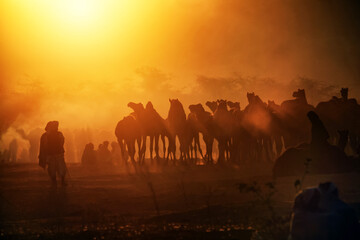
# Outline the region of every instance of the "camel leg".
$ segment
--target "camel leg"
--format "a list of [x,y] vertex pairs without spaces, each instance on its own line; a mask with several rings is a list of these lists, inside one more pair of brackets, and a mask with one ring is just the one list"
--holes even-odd
[[164,160],[165,158],[166,154],[165,156],[166,152],[166,147],[165,136],[163,135],[161,135],[161,137],[163,145],[163,156]]
[[155,135],[155,157],[157,160],[158,162],[160,157],[159,154],[159,135]]
[[204,135],[203,138],[204,141],[206,145],[206,155],[205,153],[207,164],[212,163],[213,163],[212,152],[213,143],[214,139],[212,137]]
[[124,145],[123,140],[118,138],[118,142],[120,149],[121,153],[121,157],[125,164],[128,162],[126,160],[125,162],[125,158]]
[[218,159],[218,164],[222,164],[224,162],[225,158],[225,149],[226,141],[222,141],[224,140],[222,139],[218,141],[219,154]]
[[176,152],[177,151],[176,146],[176,135],[173,139],[172,144],[172,149],[174,162],[176,162],[177,161]]
[[143,136],[142,146],[141,151],[141,164],[144,164],[145,160],[146,146],[147,136]]
[[214,139],[212,136],[209,141],[209,154],[208,152],[209,156],[209,159],[211,164],[215,163],[214,162],[213,155],[213,149]]
[[275,136],[274,141],[275,141],[276,149],[276,157],[280,156],[282,149],[283,146],[281,136]]
[[267,161],[271,162],[273,159],[274,158],[272,148],[272,142],[270,137],[265,137],[263,140],[263,147],[265,151],[265,155],[266,155],[265,157]]
[[139,138],[138,141],[138,153],[139,157],[138,161],[139,163],[143,161],[143,136]]
[[[198,133],[195,137],[195,150],[197,145],[197,147],[198,147],[201,158],[204,159],[204,156],[201,148],[199,135]],[[197,155],[196,158],[197,160]]]
[[138,161],[141,162],[141,138],[137,138],[136,140],[138,148]]
[[195,141],[195,139],[194,139],[190,142],[189,146],[189,150],[190,154],[189,155],[190,163],[192,163],[196,162],[197,156],[197,151]]
[[131,141],[127,141],[127,145],[128,151],[131,161],[134,166],[134,168],[136,164],[134,156],[135,154],[135,141],[133,140],[129,140]]
[[150,156],[151,164],[153,164],[153,150],[154,136],[150,136],[150,144],[149,149],[150,147],[149,152],[150,150]]
[[172,148],[172,138],[170,137],[168,137],[168,149],[166,159],[167,163],[171,157],[172,151],[173,151]]
[[198,147],[197,138],[195,135],[194,142],[194,156],[195,154],[194,159],[194,163],[196,164],[198,158],[197,153]]
[[167,160],[168,160],[170,156],[174,162],[175,164],[176,160],[176,147],[175,143],[176,139],[172,137],[169,137],[169,144],[168,149]]
[[228,161],[230,160],[230,151],[231,139],[229,139],[225,141],[225,147],[224,145],[225,149],[225,160]]
[[193,159],[197,157],[196,145],[194,144],[193,146],[193,143],[195,140],[194,141],[192,140],[189,146],[190,150],[190,159]]

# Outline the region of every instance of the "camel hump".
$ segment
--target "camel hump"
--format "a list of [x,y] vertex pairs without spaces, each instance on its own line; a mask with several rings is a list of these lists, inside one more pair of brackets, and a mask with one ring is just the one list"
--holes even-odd
[[146,109],[154,109],[153,105],[151,101],[148,101],[147,105],[146,103]]

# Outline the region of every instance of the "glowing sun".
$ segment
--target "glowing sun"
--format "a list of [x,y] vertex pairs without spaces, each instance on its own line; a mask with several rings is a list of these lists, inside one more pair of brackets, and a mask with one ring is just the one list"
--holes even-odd
[[98,18],[98,14],[100,9],[99,1],[91,0],[62,0],[58,6],[59,14],[61,14],[63,19],[69,21],[73,23],[84,23],[82,24],[90,23]]

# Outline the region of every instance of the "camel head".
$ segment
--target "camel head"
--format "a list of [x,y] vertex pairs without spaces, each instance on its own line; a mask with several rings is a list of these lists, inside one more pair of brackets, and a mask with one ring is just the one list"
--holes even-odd
[[348,88],[342,88],[340,92],[341,92],[341,95],[343,100],[347,100],[348,98]]
[[256,96],[254,92],[251,93],[247,93],[247,96],[249,104],[257,104],[264,105],[264,104],[266,105],[260,98],[257,94]]
[[247,97],[249,104],[253,102],[254,102],[255,95],[254,92],[250,93],[248,91],[247,96]]
[[177,111],[184,111],[182,103],[177,99],[169,99],[170,105],[170,109]]
[[142,103],[138,103],[130,102],[128,103],[128,107],[129,107],[135,111],[133,112],[140,112],[144,110],[144,107]]
[[170,105],[174,107],[181,107],[179,106],[183,107],[182,106],[181,102],[177,99],[169,99]]
[[275,110],[276,109],[280,107],[280,106],[275,103],[276,102],[272,100],[268,100],[268,105],[269,109]]
[[217,102],[213,101],[212,102],[208,101],[204,104],[207,106],[208,106],[213,113],[216,111],[218,105]]
[[238,102],[227,101],[227,105],[228,105],[230,109],[235,110],[240,110],[240,103]]
[[172,116],[177,116],[179,120],[180,119],[185,119],[186,121],[186,116],[182,103],[177,99],[169,99],[170,105],[169,113],[168,117],[169,119],[170,115]]
[[227,101],[222,99],[217,101],[218,103],[217,109],[227,110]]
[[189,105],[189,109],[191,113],[198,113],[205,112],[205,110],[201,104],[199,103],[200,104],[195,104]]
[[297,91],[293,92],[293,95],[291,95],[297,99],[306,99],[305,92],[305,90],[303,89],[298,89]]
[[268,100],[268,106],[272,106],[276,105],[275,101],[273,100]]

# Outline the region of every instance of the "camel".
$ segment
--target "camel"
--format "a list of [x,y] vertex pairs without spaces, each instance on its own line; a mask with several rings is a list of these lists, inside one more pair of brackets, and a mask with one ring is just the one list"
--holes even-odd
[[[189,154],[191,142],[191,130],[188,122],[186,116],[183,106],[178,99],[169,99],[170,107],[167,119],[169,128],[170,136],[171,140],[168,141],[175,145],[176,139],[176,135],[179,139],[180,145],[180,159],[183,160],[191,158]],[[176,148],[174,148],[174,157],[176,161]],[[169,151],[168,156],[169,158]]]
[[227,104],[229,108],[229,111],[233,113],[237,111],[240,111],[240,103],[238,102],[226,101]]
[[[317,116],[317,121],[314,121],[314,117],[312,117],[315,113],[310,114],[310,111],[308,115],[312,123],[311,138],[313,139],[311,143],[303,143],[295,147],[289,147],[276,161],[273,170],[274,177],[299,175],[300,176],[304,174],[305,170],[312,174],[323,174],[344,172],[353,170],[352,163],[346,155],[343,150],[336,146],[329,144],[326,139],[326,133],[322,133],[325,131],[321,121]],[[304,164],[309,158],[309,169],[306,169]],[[339,143],[340,146],[343,143]]]
[[269,161],[272,159],[273,155],[272,146],[271,131],[270,129],[272,121],[272,115],[268,109],[266,104],[258,96],[253,93],[247,93],[248,104],[244,110],[242,121],[242,127],[247,130],[249,140],[247,140],[248,150],[247,156],[245,156],[245,160],[247,158],[254,159],[258,161],[264,158]]
[[125,147],[127,147],[127,151],[134,166],[135,166],[135,142],[137,142],[139,151],[139,164],[142,158],[140,148],[141,150],[141,141],[142,135],[140,123],[137,121],[134,115],[130,115],[125,117],[120,121],[118,123],[115,130],[115,134],[117,138],[121,151],[122,158],[127,166],[127,161]]
[[275,148],[276,152],[275,153],[275,157],[280,157],[278,156],[282,153],[283,145],[282,139],[283,135],[283,127],[285,123],[284,123],[282,118],[281,117],[281,109],[280,105],[278,105],[273,101],[268,100],[267,108],[272,117],[269,129],[270,130],[270,134],[272,137],[275,144]]
[[[191,137],[191,142],[195,143],[193,144],[195,145],[190,144],[190,151],[191,155],[190,157],[196,161],[197,161],[197,151],[198,149],[201,156],[203,160],[204,158],[200,143],[199,135],[201,128],[201,126],[196,114],[191,112],[188,115],[187,121],[190,127]],[[193,154],[194,151],[194,156]]]
[[16,129],[16,132],[19,133],[22,138],[29,141],[30,145],[29,152],[29,158],[31,162],[36,162],[38,159],[39,150],[40,144],[39,140],[43,132],[44,131],[40,128],[36,128],[32,130],[31,130],[27,135],[23,129]]
[[161,137],[163,143],[164,151],[164,157],[165,155],[165,134],[166,128],[164,120],[156,111],[153,107],[152,103],[150,102],[147,103],[146,108],[140,103],[129,102],[127,106],[134,110],[134,114],[136,118],[139,122],[142,128],[143,142],[141,150],[141,155],[144,160],[146,149],[146,142],[148,135],[150,139],[150,159],[153,164],[153,151],[154,139],[155,141],[155,151],[156,159],[160,159],[159,152],[159,137]]
[[196,121],[197,119],[196,125],[198,129],[198,131],[202,133],[204,142],[205,142],[206,147],[206,151],[205,158],[203,157],[204,160],[209,164],[209,163],[213,163],[213,158],[212,153],[213,151],[214,133],[213,134],[214,126],[213,117],[211,113],[206,111],[205,110],[201,104],[198,104],[194,105],[189,105],[189,109],[191,113],[196,115]]
[[354,153],[355,152],[360,143],[360,127],[358,123],[360,119],[360,106],[355,99],[348,99],[348,88],[342,88],[340,92],[341,94],[341,98],[335,97],[335,96],[330,100],[326,102],[320,102],[316,107],[316,111],[323,120],[325,125],[329,131],[330,136],[333,142],[337,142],[338,138],[337,131],[346,129],[349,130],[350,145]]
[[303,89],[298,89],[298,91],[294,92],[292,96],[296,99],[283,101],[281,105],[281,112],[283,123],[287,123],[283,126],[284,128],[284,140],[285,148],[292,147],[290,146],[295,146],[300,143],[309,141],[310,136],[309,132],[310,128],[310,124],[307,119],[306,115],[309,111],[313,111],[316,109],[312,105],[308,104],[306,97],[305,90]]
[[227,104],[225,100],[217,100],[218,104],[213,116],[214,122],[215,132],[214,130],[214,135],[218,142],[218,147],[219,153],[218,162],[219,164],[224,163],[225,160],[229,160],[231,157],[230,153],[232,148],[231,140],[235,131],[235,119],[231,112],[227,108]]
[[[149,101],[146,106],[145,110],[148,117],[149,123],[151,126],[154,138],[155,138],[155,150],[156,158],[159,159],[159,136],[161,137],[163,145],[163,158],[165,158],[166,152],[166,147],[165,136],[168,136],[167,131],[167,129],[165,121],[160,115],[154,108],[151,102]],[[150,156],[152,160],[152,142],[150,138]]]

